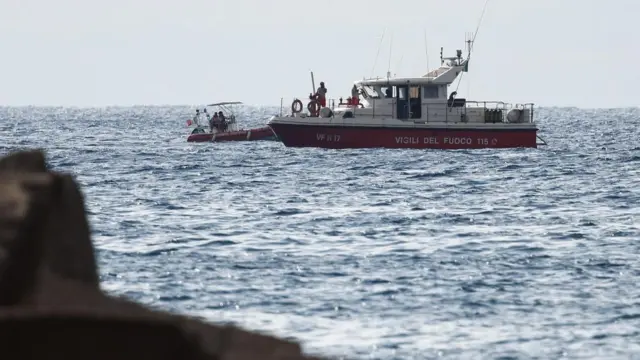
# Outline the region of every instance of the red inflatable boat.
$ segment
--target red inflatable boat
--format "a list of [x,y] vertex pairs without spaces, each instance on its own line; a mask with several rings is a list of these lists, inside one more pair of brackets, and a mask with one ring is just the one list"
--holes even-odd
[[235,141],[273,140],[277,140],[277,136],[269,126],[249,129],[238,129],[234,112],[231,106],[243,104],[241,102],[221,102],[207,105],[203,112],[197,110],[195,116],[187,121],[188,128],[195,124],[195,127],[187,138],[187,142],[212,142]]

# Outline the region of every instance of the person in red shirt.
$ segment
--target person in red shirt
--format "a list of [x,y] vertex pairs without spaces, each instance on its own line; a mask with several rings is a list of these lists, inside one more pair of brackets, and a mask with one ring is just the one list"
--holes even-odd
[[351,91],[351,104],[354,105],[358,105],[359,103],[359,92],[355,84],[354,84]]
[[325,86],[324,82],[320,82],[320,86],[317,90],[316,94],[317,100],[320,106],[322,107],[326,107],[326,97],[327,89]]

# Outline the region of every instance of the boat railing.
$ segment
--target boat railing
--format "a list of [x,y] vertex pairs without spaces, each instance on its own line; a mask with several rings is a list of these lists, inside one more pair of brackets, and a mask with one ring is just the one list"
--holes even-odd
[[527,108],[531,109],[534,105],[533,103],[519,104],[508,103],[500,101],[485,101],[465,100],[465,103],[470,107],[482,107],[488,109],[496,109],[509,110],[515,108],[522,109]]
[[[418,122],[429,122],[429,113],[442,111],[445,115],[445,122],[458,122],[461,115],[467,116],[468,112],[473,109],[482,110],[486,113],[490,113],[495,122],[504,122],[509,111],[513,109],[522,110],[529,109],[525,122],[533,123],[534,105],[533,103],[514,104],[501,101],[483,101],[465,100],[464,106],[452,106],[448,103],[422,103],[422,112],[424,115]],[[396,117],[396,100],[393,99],[390,107],[387,112],[376,106],[376,99],[368,99],[369,105],[367,108],[367,116],[374,117]],[[307,108],[309,103],[313,100],[307,98],[293,98],[287,115],[285,115],[284,98],[281,97],[280,116],[300,116],[301,115],[294,115],[292,109],[293,103],[298,99],[302,104],[302,109],[298,114],[304,114],[301,116],[313,117]],[[349,104],[343,97],[339,99],[328,98],[326,104],[334,114],[331,118],[335,117],[335,111],[338,106],[342,106],[353,109],[354,115],[364,107],[360,101],[358,105]],[[388,98],[383,101],[388,102]]]
[[[280,116],[293,116],[293,105],[296,100],[299,100],[302,104],[302,110],[298,113],[303,113],[307,116],[311,116],[308,107],[309,104],[312,100],[307,97],[296,97],[292,98],[288,109],[285,104],[285,97],[281,98],[280,111]],[[347,100],[348,97],[342,97],[338,99],[328,98],[326,102],[326,106],[330,108],[333,112],[339,106],[348,106],[350,105]],[[354,105],[360,108],[364,105]]]
[[486,111],[499,110],[501,121],[504,121],[509,111],[513,109],[520,110],[528,110],[528,119],[524,122],[533,123],[534,103],[526,103],[522,104],[518,103],[508,103],[500,101],[485,101],[465,100],[465,105],[464,109],[466,115],[467,109],[482,109]]

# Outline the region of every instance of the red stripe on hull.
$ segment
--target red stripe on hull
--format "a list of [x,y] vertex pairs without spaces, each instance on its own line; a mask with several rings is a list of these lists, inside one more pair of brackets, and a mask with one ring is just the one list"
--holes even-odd
[[491,148],[516,148],[520,147],[537,148],[536,129],[428,129],[412,128],[406,129],[386,128],[309,126],[303,125],[279,124],[269,124],[286,147],[314,147],[339,149],[340,148],[403,148],[426,149],[468,149]]
[[[187,142],[209,142],[216,141],[214,142],[233,141],[244,141],[267,140],[275,139],[276,135],[270,127],[263,127],[254,129],[220,133],[216,134],[215,140],[212,133],[206,133],[192,134],[188,137]],[[249,131],[251,131],[250,135],[248,136]]]

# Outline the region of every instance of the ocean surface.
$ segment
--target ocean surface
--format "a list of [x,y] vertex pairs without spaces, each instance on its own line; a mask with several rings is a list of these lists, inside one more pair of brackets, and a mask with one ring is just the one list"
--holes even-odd
[[[550,145],[536,149],[453,151],[421,150],[335,150],[286,148],[279,142],[214,143],[188,144],[185,120],[195,112],[191,107],[67,108],[0,108],[1,155],[24,148],[44,148],[54,169],[75,174],[86,197],[104,290],[162,309],[202,316],[214,322],[233,322],[246,328],[298,340],[307,353],[352,359],[640,359],[640,194],[640,109],[604,109],[544,108],[536,111],[541,136]],[[279,108],[243,107],[239,117],[247,126],[264,124]]]

